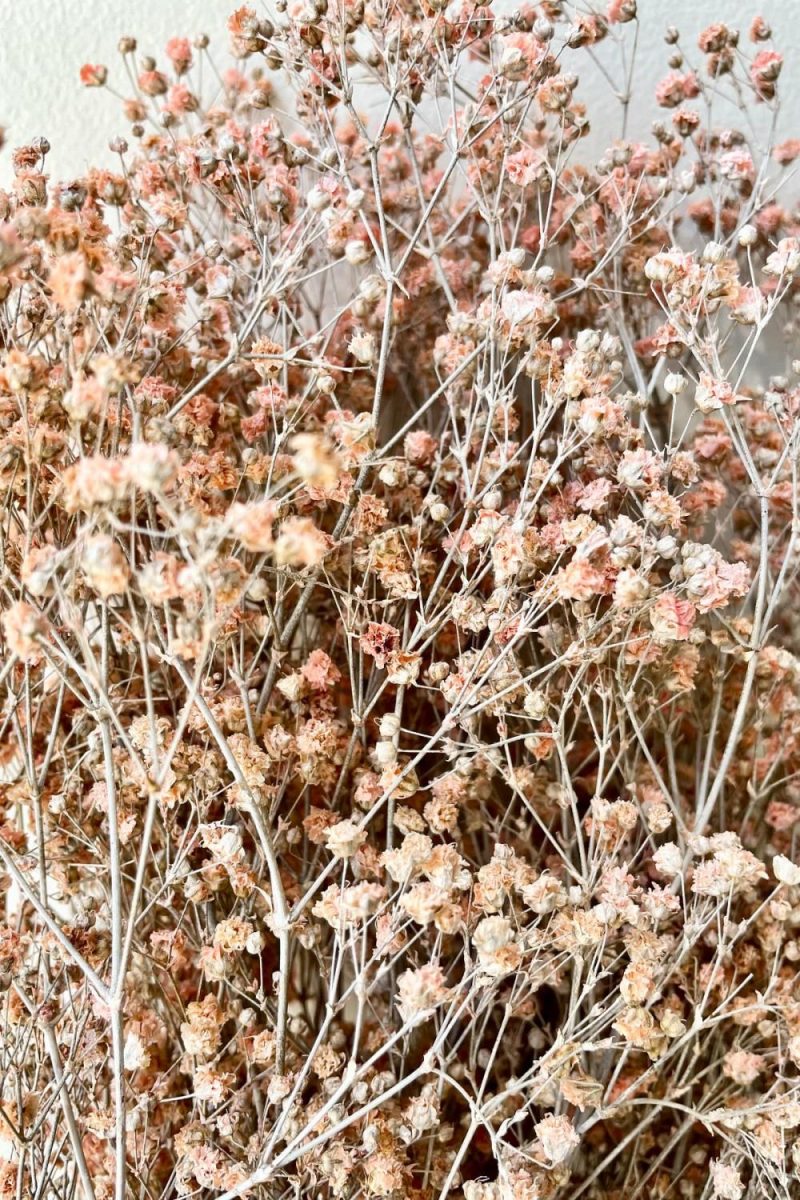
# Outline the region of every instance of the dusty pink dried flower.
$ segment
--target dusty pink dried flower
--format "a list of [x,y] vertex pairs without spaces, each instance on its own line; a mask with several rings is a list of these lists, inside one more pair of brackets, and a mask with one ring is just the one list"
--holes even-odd
[[[125,136],[111,143],[118,164],[51,180],[45,138],[12,150],[0,203],[0,477],[3,483],[0,720],[0,999],[4,1005],[3,1191],[95,1197],[270,1194],[526,1200],[674,1191],[687,1200],[787,1194],[800,1164],[797,829],[800,825],[800,641],[797,612],[800,252],[792,129],[778,145],[750,112],[773,107],[786,63],[763,18],[750,23],[750,50],[735,27],[716,19],[695,39],[672,29],[652,87],[665,119],[642,131],[634,1],[543,3],[511,15],[482,5],[288,2],[272,17],[242,6],[227,23],[235,63],[207,36],[171,38],[159,58],[122,39]],[[599,71],[614,80],[625,114],[592,114],[590,78]],[[87,64],[82,83],[117,95],[111,71]]]

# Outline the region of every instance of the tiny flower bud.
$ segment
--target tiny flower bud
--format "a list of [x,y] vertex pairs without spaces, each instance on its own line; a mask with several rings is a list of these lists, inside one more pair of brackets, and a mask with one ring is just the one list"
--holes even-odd
[[86,64],[80,68],[80,82],[86,87],[100,87],[105,84],[107,77],[107,69],[104,65],[98,64]]
[[704,261],[710,264],[716,264],[722,261],[725,256],[725,248],[720,243],[713,241],[708,241],[704,247],[702,256]]
[[348,263],[354,266],[361,265],[369,261],[372,257],[372,253],[368,244],[360,239],[351,239],[346,243],[345,250],[345,257]]
[[385,286],[383,281],[379,275],[373,274],[364,279],[361,283],[359,288],[359,292],[363,299],[371,303],[375,304],[383,297],[385,290]]
[[318,376],[316,380],[316,389],[323,395],[329,396],[334,393],[336,386],[336,382],[333,376],[323,373]]
[[401,726],[400,718],[395,713],[387,713],[380,718],[379,727],[381,737],[385,739],[393,739],[399,734]]
[[321,212],[327,209],[331,203],[331,198],[328,192],[316,184],[309,191],[306,197],[306,202],[309,209],[314,212]]
[[377,743],[374,753],[375,761],[381,768],[393,765],[397,759],[397,749],[392,740],[384,740]]
[[677,373],[669,373],[665,376],[664,383],[665,390],[669,395],[678,396],[686,389],[688,381],[684,375]]

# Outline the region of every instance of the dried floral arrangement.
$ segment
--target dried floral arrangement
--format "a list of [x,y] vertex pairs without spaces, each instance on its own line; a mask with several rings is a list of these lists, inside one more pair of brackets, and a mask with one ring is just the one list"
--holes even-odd
[[[170,40],[160,64],[122,39],[128,133],[111,144],[119,166],[51,183],[44,139],[12,151],[13,185],[0,195],[1,736],[0,1195],[115,1200],[197,1196],[322,1200],[505,1200],[789,1197],[800,1173],[800,627],[800,363],[792,357],[800,293],[800,217],[791,180],[800,142],[775,140],[781,56],[760,17],[744,33],[717,22],[689,42],[667,29],[658,123],[642,142],[626,137],[638,22],[635,0],[613,0],[603,12],[549,0],[504,14],[466,0],[279,0],[270,19],[242,7],[228,21],[234,61],[210,57],[208,38]],[[608,151],[589,166],[580,76],[604,70],[619,95]],[[84,85],[116,87],[114,71],[86,64]],[[725,97],[738,105],[740,129],[716,116]]]

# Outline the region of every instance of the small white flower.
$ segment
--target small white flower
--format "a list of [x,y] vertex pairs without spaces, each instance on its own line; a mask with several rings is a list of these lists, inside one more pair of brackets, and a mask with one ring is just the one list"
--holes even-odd
[[371,259],[372,255],[370,248],[365,242],[360,239],[351,239],[346,243],[344,252],[347,262],[351,265],[356,266],[361,265],[367,262]]
[[542,1146],[543,1152],[551,1164],[556,1165],[564,1161],[576,1146],[580,1145],[580,1138],[569,1119],[565,1116],[556,1116],[551,1114],[546,1117],[533,1128]]
[[713,1160],[710,1164],[710,1171],[713,1189],[713,1195],[721,1200],[740,1200],[744,1190],[740,1174],[734,1167],[719,1160]]
[[800,244],[796,238],[788,237],[780,240],[777,249],[769,256],[763,269],[764,273],[778,277],[785,275],[793,275],[800,267]]
[[359,829],[355,822],[348,819],[336,823],[327,830],[326,839],[326,845],[329,851],[337,858],[343,859],[351,857],[366,840],[366,835],[364,831]]
[[704,261],[710,264],[715,264],[721,262],[725,255],[725,249],[723,245],[714,241],[709,241],[704,247],[702,256]]
[[364,332],[355,332],[351,338],[348,345],[349,351],[358,362],[364,365],[368,365],[373,362],[376,356],[376,344],[374,336],[370,333]]
[[671,372],[666,375],[664,381],[664,386],[665,390],[669,395],[676,396],[681,394],[686,388],[687,384],[687,380],[685,376],[679,373],[675,373]]
[[782,855],[776,855],[772,861],[772,867],[774,875],[779,882],[787,886],[795,886],[800,884],[800,867],[794,863],[788,858]]
[[673,877],[679,875],[683,868],[683,858],[679,847],[673,842],[667,842],[658,848],[653,856],[653,862],[660,873]]
[[147,1066],[149,1062],[149,1054],[140,1036],[131,1030],[126,1036],[123,1053],[123,1061],[125,1070],[134,1071],[141,1069]]

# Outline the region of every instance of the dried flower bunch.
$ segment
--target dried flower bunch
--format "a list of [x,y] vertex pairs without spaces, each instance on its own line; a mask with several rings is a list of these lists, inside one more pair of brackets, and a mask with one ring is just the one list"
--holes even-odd
[[[120,165],[52,183],[44,139],[13,151],[14,184],[0,195],[1,734],[0,1195],[155,1200],[185,1196],[303,1200],[502,1200],[790,1197],[800,1175],[800,360],[800,217],[791,186],[800,140],[775,143],[781,57],[762,18],[743,33],[717,22],[686,42],[670,28],[656,97],[665,114],[641,143],[626,137],[638,20],[635,0],[613,0],[604,11],[549,0],[504,14],[466,0],[279,0],[271,20],[242,7],[228,21],[235,66],[214,65],[207,38],[171,40],[159,62],[122,39],[129,133],[111,144]],[[620,98],[610,147],[590,166],[580,78],[604,70]],[[116,72],[86,64],[81,82],[104,88]]]

